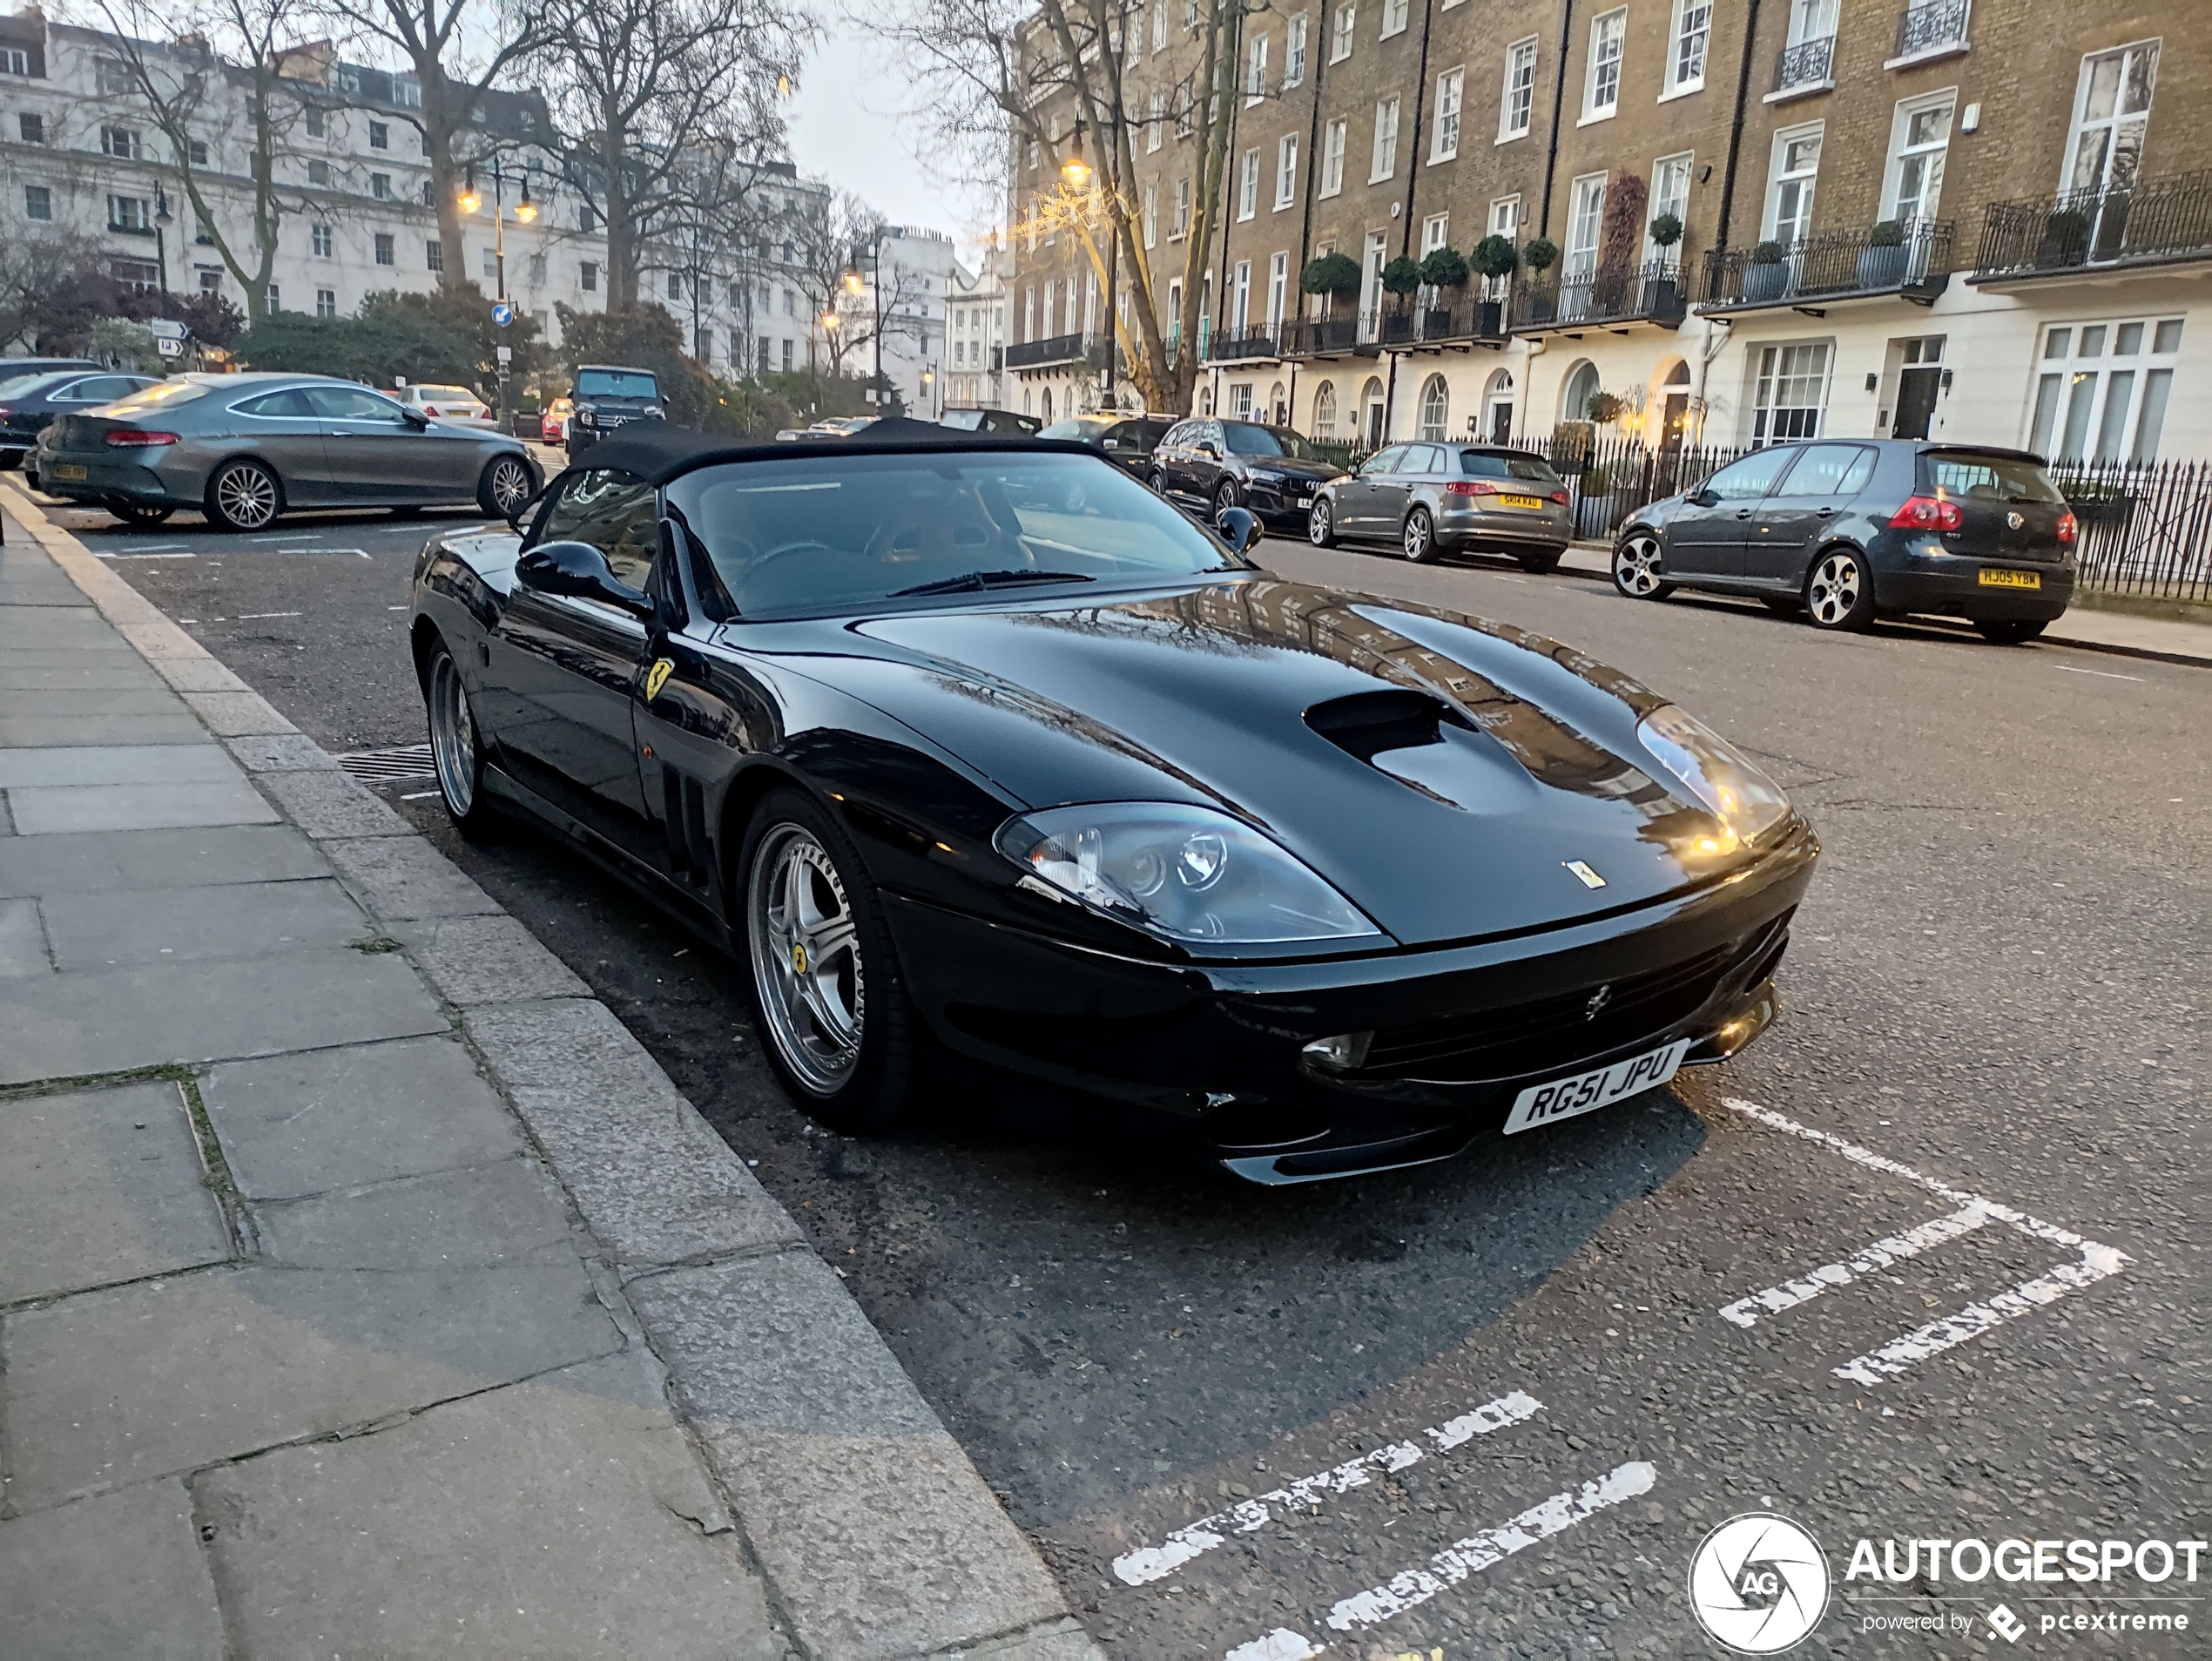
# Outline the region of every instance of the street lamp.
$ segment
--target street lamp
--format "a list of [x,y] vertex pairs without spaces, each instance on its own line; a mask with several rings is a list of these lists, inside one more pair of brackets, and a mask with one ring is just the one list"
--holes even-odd
[[[880,250],[886,227],[878,224],[871,233],[868,258],[875,280],[873,285],[873,366],[871,395],[881,408],[882,380],[883,288],[880,265]],[[860,247],[856,245],[843,274],[843,286],[847,293],[857,294],[863,289]]]
[[[1102,386],[1108,410],[1115,406],[1118,344],[1116,308],[1118,236],[1112,213],[1104,214],[1108,240],[1106,257],[1105,322],[1108,342]],[[1085,124],[1080,118],[1075,125],[1072,138],[1076,152],[1061,166],[1062,178],[1069,189],[1089,195],[1096,173],[1082,158],[1081,152]]]
[[[521,224],[532,224],[540,215],[540,205],[532,199],[527,173],[503,168],[496,158],[489,168],[494,187],[492,210],[495,225],[495,241],[496,300],[502,304],[508,300],[505,276],[503,190],[507,182],[518,182],[521,195],[514,215]],[[456,205],[464,214],[473,216],[483,208],[483,198],[476,185],[476,168],[473,165],[468,169],[462,187],[456,194]],[[510,375],[507,358],[501,358],[498,371],[501,426],[511,431]]]
[[160,183],[157,180],[154,218],[155,221],[160,291],[165,300],[169,294],[166,267],[165,241],[165,228],[172,220],[172,214],[168,199]]

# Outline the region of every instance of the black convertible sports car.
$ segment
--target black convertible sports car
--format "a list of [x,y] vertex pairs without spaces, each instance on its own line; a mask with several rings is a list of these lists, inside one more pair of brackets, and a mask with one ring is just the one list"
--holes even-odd
[[886,1129],[907,1106],[920,1055],[934,1044],[1079,1091],[1157,1110],[1242,1177],[1291,1183],[1420,1162],[1603,1106],[1737,1051],[1775,1016],[1772,976],[1818,850],[1811,828],[1757,766],[1680,709],[1568,645],[1474,617],[1277,579],[1246,561],[1259,527],[1236,508],[1211,533],[1096,453],[888,420],[851,439],[738,446],[677,431],[608,440],[552,483],[517,534],[475,528],[434,539],[416,569],[411,630],[446,806],[464,833],[509,806],[556,826],[750,964],[765,1047],[798,1100],[840,1129]]

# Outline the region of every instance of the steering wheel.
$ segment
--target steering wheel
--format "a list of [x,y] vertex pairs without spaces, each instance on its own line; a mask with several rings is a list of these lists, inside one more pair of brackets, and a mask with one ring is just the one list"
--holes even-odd
[[749,581],[766,567],[779,560],[803,554],[835,556],[838,551],[815,540],[803,539],[786,543],[771,548],[751,561],[745,572]]

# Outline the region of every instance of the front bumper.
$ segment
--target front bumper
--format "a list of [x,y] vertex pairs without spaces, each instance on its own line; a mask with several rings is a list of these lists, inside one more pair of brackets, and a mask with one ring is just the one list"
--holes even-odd
[[1329,481],[1292,479],[1277,486],[1250,482],[1244,488],[1245,505],[1268,525],[1294,522],[1301,526],[1305,525],[1313,499]]
[[[1908,550],[1887,568],[1877,564],[1874,578],[1878,608],[1883,613],[1918,613],[1956,616],[1975,620],[2054,620],[2065,612],[2074,596],[2076,570],[2069,564],[2000,557],[1985,557]],[[1983,569],[2031,572],[2040,580],[2036,590],[1989,586],[1979,582]]]
[[[1725,1059],[1775,1018],[1772,975],[1818,852],[1811,829],[1799,821],[1757,862],[1691,894],[1532,936],[1370,956],[1251,965],[1173,965],[1098,953],[893,894],[884,895],[908,988],[935,1036],[955,1051],[1073,1090],[1157,1111],[1166,1133],[1247,1178],[1271,1183],[1314,1180],[1447,1158],[1500,1131],[1514,1096],[1527,1084],[1572,1075],[1689,1036],[1690,1063]],[[1372,1031],[1377,1060],[1347,1073],[1323,1070],[1302,1053],[1316,1038]],[[1598,987],[1623,989],[1617,1017],[1575,1022]],[[1638,985],[1662,989],[1639,1003]]]

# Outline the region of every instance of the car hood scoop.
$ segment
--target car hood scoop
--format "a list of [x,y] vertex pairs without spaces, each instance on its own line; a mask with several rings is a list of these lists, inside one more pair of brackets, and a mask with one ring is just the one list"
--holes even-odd
[[[1695,803],[1662,782],[1635,735],[1637,719],[1662,700],[1628,678],[1543,637],[1447,612],[1263,577],[1095,603],[916,611],[822,628],[808,642],[845,658],[831,678],[923,733],[1029,807],[1109,800],[1177,800],[1218,805],[1248,818],[1330,880],[1401,942],[1440,942],[1543,927],[1676,892],[1696,879],[1673,851],[1710,826]],[[1568,862],[1601,874],[1595,889]]]

